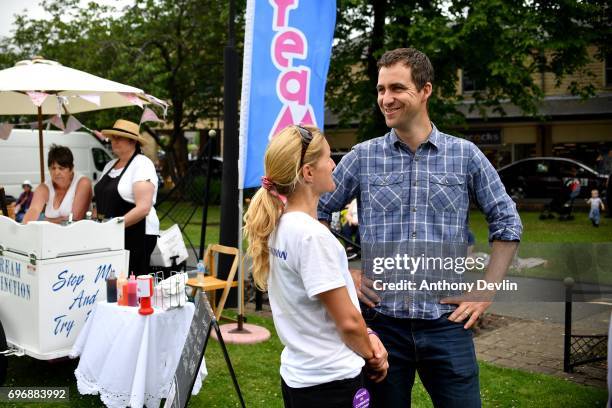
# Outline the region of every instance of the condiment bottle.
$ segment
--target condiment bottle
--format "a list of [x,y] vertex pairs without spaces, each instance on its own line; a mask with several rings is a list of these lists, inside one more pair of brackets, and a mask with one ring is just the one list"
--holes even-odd
[[125,275],[125,273],[121,273],[117,281],[117,283],[118,305],[123,306],[127,306],[127,279]]
[[132,273],[128,281],[127,286],[127,295],[128,293],[127,300],[128,306],[138,306],[137,295],[137,283],[135,275]]
[[117,302],[117,278],[116,278],[114,269],[112,269],[109,276],[106,281],[107,297],[107,302],[112,303]]

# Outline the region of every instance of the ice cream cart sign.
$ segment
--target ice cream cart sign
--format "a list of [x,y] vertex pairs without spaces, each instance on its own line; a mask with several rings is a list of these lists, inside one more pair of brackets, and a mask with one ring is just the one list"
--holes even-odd
[[22,268],[22,263],[20,262],[0,257],[0,292],[4,292],[24,299],[29,301],[31,298],[31,288],[30,284],[24,283],[22,280],[22,274],[26,268]]
[[53,317],[53,335],[69,337],[72,333],[75,323],[75,314],[81,316],[85,313],[85,322],[91,311],[92,307],[99,298],[104,282],[109,275],[112,268],[112,264],[103,264],[97,266],[95,274],[90,274],[80,273],[67,268],[59,272],[51,288],[54,294],[54,298],[60,300],[58,303],[62,305],[57,315]]
[[125,270],[126,256],[124,251],[112,251],[99,254],[88,254],[37,261],[35,266],[29,265],[29,258],[21,255],[4,253],[0,260],[0,319],[5,327],[7,337],[10,342],[26,349],[30,355],[40,358],[62,354],[67,355],[96,302],[106,301],[106,279],[114,269],[116,273]]

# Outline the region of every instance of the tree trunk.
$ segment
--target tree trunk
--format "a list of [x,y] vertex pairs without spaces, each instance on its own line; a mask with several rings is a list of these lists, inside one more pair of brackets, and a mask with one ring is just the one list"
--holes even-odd
[[182,103],[175,103],[173,113],[173,130],[172,135],[173,145],[172,143],[178,177],[181,178],[186,175],[188,166],[187,153],[187,141],[182,130],[183,108]]

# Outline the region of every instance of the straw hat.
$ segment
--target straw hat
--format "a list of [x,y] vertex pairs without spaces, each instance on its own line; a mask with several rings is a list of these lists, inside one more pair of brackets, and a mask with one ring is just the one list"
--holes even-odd
[[126,120],[120,119],[115,122],[114,126],[110,129],[105,129],[100,132],[105,136],[115,136],[128,138],[136,141],[142,145],[146,143],[146,139],[140,135],[139,125],[135,123]]

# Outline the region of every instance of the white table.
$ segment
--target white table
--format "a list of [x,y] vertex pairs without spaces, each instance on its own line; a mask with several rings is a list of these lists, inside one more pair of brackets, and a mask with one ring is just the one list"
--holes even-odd
[[[183,307],[165,311],[157,308],[152,315],[146,316],[139,315],[136,307],[118,306],[114,303],[101,302],[96,305],[79,335],[71,351],[71,357],[80,356],[80,361],[75,373],[78,389],[81,394],[99,394],[102,401],[107,407],[140,407],[145,406],[158,408],[161,399],[167,397],[189,329],[194,314],[195,306],[189,302]],[[191,395],[197,394],[207,373],[204,359]]]

